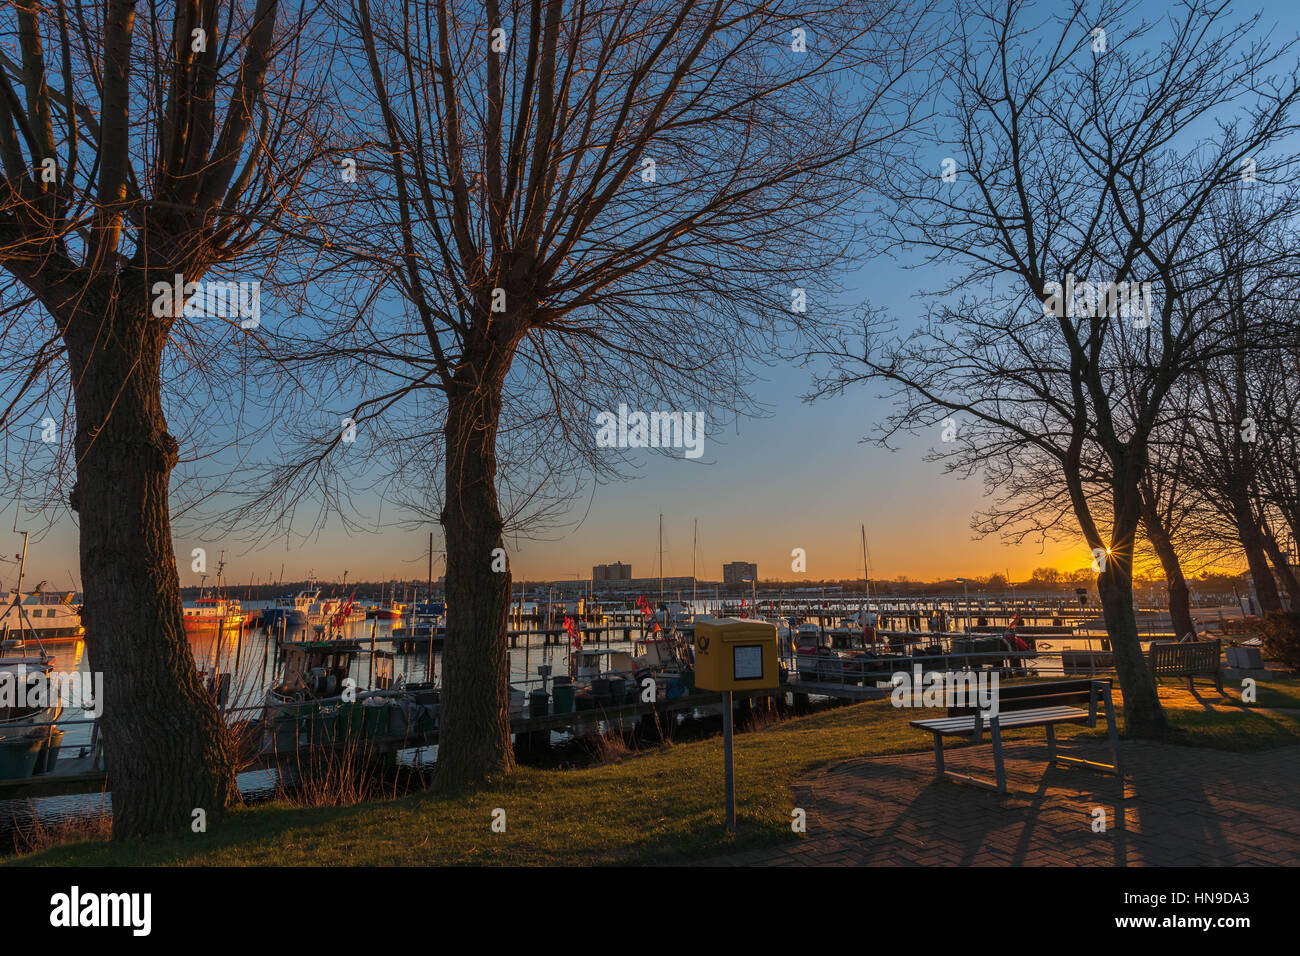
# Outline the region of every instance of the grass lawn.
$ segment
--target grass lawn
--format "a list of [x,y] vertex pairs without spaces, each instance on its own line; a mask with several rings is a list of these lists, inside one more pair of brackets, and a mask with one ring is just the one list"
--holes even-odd
[[[572,865],[685,862],[741,848],[798,838],[789,830],[793,780],[804,772],[833,759],[930,750],[930,738],[906,726],[915,713],[893,707],[885,700],[835,708],[737,736],[735,751],[738,835],[731,838],[723,824],[722,742],[719,737],[644,750],[603,766],[561,771],[522,767],[512,776],[460,795],[419,794],[343,808],[301,809],[272,804],[237,810],[204,834],[188,834],[121,844],[77,841],[11,860],[8,865],[381,865],[385,864]],[[1159,692],[1174,728],[1171,743],[1248,750],[1300,744],[1300,715],[1253,712],[1198,685],[1199,701],[1180,684],[1165,682]],[[1262,707],[1300,700],[1300,682],[1287,681],[1260,694]],[[491,832],[493,809],[506,811],[506,833]],[[1038,729],[1006,733],[1007,740],[1042,737]],[[1070,728],[1059,733],[1104,735],[1104,731]]]

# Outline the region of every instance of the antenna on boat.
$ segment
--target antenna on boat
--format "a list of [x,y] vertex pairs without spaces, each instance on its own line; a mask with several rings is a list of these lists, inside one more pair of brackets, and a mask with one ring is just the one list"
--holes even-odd
[[698,519],[694,519],[694,530],[692,554],[692,613],[694,613],[694,607],[696,599],[696,582],[697,572],[696,561],[698,537]]
[[663,514],[659,513],[659,572],[660,594],[660,604],[663,605],[664,601],[663,566]]
[[19,623],[19,641],[25,643],[24,632],[24,621],[31,632],[36,641],[40,653],[43,658],[47,656],[39,635],[31,624],[22,602],[22,582],[25,571],[25,563],[29,532],[22,530],[23,542],[23,548],[20,557],[20,565],[18,575],[17,588],[15,592],[14,605],[18,609]]

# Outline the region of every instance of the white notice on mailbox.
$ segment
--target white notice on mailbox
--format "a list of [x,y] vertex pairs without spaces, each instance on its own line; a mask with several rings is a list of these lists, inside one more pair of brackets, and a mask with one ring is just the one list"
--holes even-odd
[[733,676],[735,680],[742,680],[761,679],[763,675],[762,645],[746,645],[733,647]]

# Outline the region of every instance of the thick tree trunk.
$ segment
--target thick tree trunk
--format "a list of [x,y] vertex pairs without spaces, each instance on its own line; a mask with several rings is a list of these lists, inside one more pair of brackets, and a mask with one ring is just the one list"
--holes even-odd
[[1098,578],[1098,589],[1123,698],[1126,733],[1142,737],[1161,737],[1167,730],[1166,717],[1160,704],[1154,681],[1148,670],[1142,653],[1133,605],[1132,579],[1135,538],[1143,507],[1140,484],[1142,473],[1135,458],[1127,456],[1118,461],[1115,471],[1113,502],[1114,520],[1110,553]]
[[1300,610],[1300,583],[1272,533],[1264,528],[1260,528],[1260,538],[1262,546],[1284,587],[1292,610]]
[[505,369],[498,352],[477,364],[474,383],[457,381],[460,390],[450,393],[446,430],[446,502],[441,516],[446,550],[447,633],[444,650],[436,785],[443,789],[456,789],[514,769],[509,725],[507,623],[512,575],[504,567],[503,525],[496,490],[496,439]]
[[1195,634],[1195,628],[1190,609],[1190,592],[1170,537],[1165,528],[1158,509],[1151,497],[1145,490],[1142,495],[1142,521],[1148,538],[1160,561],[1167,579],[1172,627],[1176,637],[1180,639],[1190,633]]
[[1262,535],[1252,508],[1248,502],[1239,501],[1232,504],[1233,519],[1237,529],[1239,539],[1243,547],[1261,611],[1265,613],[1282,610],[1281,598],[1266,553]]
[[1105,621],[1115,661],[1117,675],[1123,694],[1125,729],[1130,736],[1159,737],[1166,731],[1167,723],[1141,649],[1133,606],[1131,566],[1126,567],[1120,561],[1110,561],[1098,578],[1098,587]]
[[[98,315],[81,314],[67,335],[75,396],[77,475],[70,502],[79,517],[81,570],[85,598],[83,612],[90,668],[103,674],[104,695],[102,725],[112,798],[115,839],[191,827],[200,808],[210,822],[238,797],[221,719],[199,676],[184,629],[168,498],[169,475],[177,460],[178,445],[168,433],[160,397],[159,370],[164,333],[145,308],[129,312],[118,304],[127,295],[118,291]],[[146,304],[142,288],[136,290],[141,306]]]

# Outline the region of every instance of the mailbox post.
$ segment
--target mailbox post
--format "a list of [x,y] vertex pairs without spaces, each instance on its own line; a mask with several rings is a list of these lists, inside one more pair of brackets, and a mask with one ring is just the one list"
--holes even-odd
[[735,810],[733,740],[733,714],[734,692],[775,688],[779,686],[776,625],[756,619],[698,618],[695,624],[695,656],[696,686],[701,689],[721,692],[723,697],[724,760],[726,820],[728,831],[735,834]]

